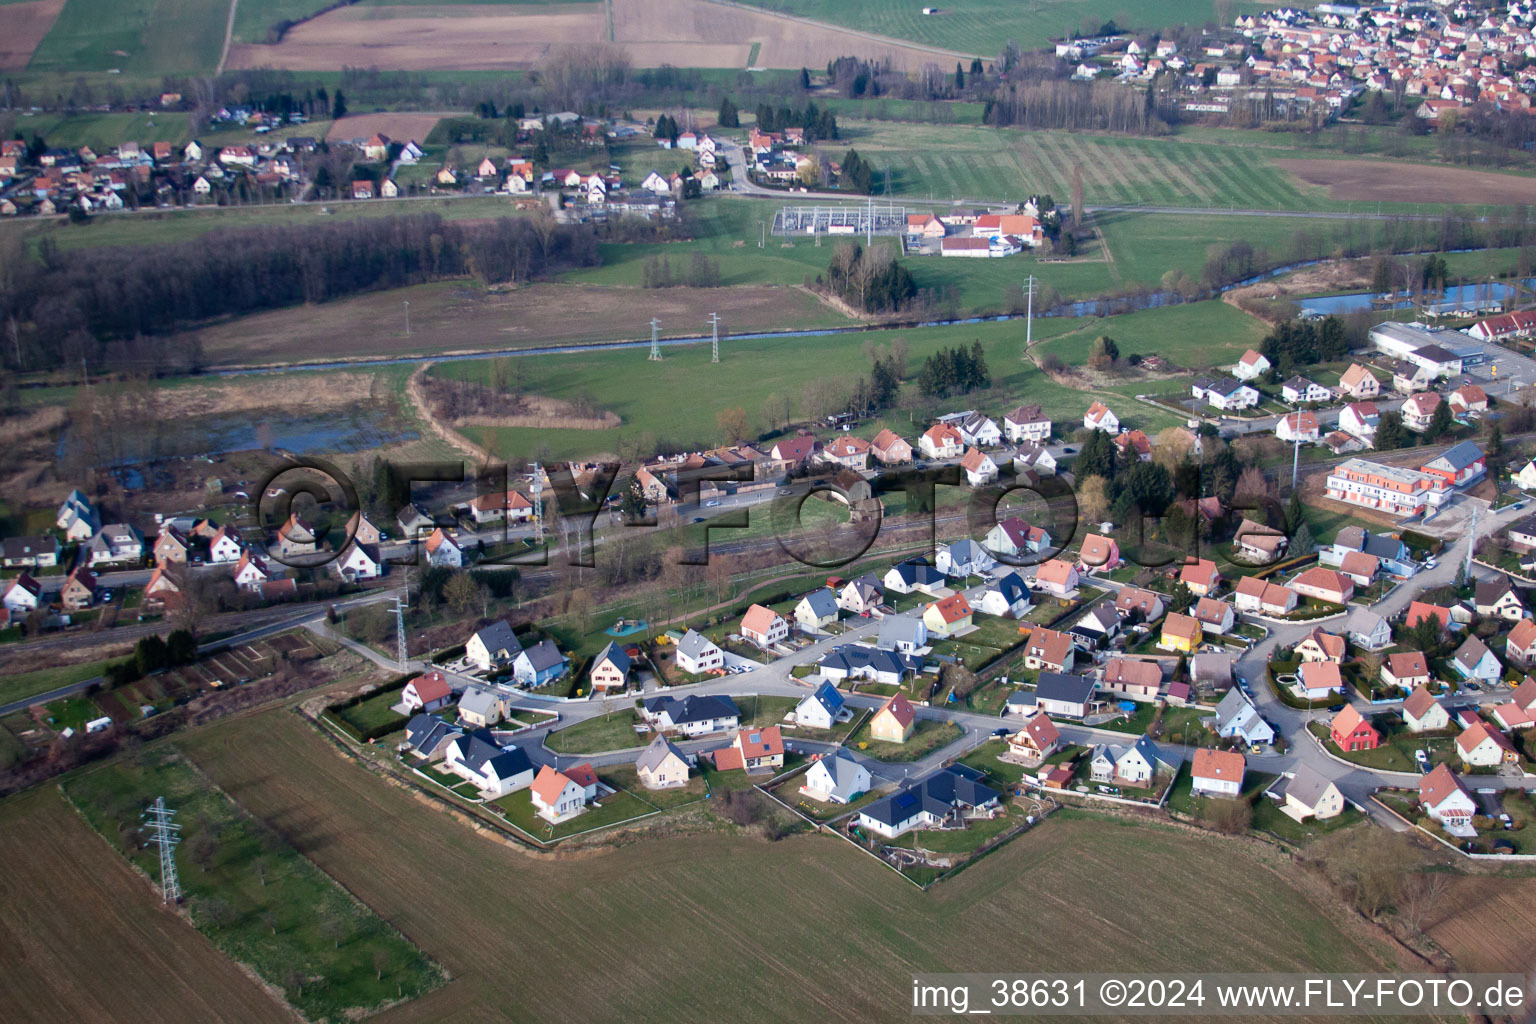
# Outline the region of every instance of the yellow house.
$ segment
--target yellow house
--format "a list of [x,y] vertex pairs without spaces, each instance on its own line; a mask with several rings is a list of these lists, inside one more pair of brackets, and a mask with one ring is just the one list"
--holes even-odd
[[915,708],[903,695],[898,693],[890,698],[873,716],[870,723],[870,731],[872,739],[885,742],[904,743],[911,735],[914,728],[916,716]]
[[1164,650],[1190,653],[1194,653],[1198,647],[1203,636],[1203,629],[1199,621],[1190,616],[1177,613],[1171,613],[1166,616],[1158,646]]
[[929,634],[942,637],[951,636],[968,628],[972,623],[972,609],[964,595],[959,592],[946,598],[929,604],[924,613],[923,618]]

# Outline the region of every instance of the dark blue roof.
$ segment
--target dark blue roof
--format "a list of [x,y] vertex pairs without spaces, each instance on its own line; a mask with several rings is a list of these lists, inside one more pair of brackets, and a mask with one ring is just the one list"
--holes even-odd
[[645,709],[652,714],[666,713],[675,724],[738,716],[739,711],[733,700],[728,697],[709,695],[691,695],[681,699],[665,696],[653,698],[645,702]]
[[976,807],[997,799],[1000,794],[979,783],[982,773],[963,765],[951,765],[914,782],[907,783],[895,793],[864,808],[861,813],[890,828],[914,816],[920,809],[936,816],[943,816],[956,806]]

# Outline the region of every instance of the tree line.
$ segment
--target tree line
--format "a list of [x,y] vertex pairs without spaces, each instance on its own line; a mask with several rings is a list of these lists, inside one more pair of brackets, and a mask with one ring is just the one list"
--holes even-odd
[[0,315],[9,326],[5,358],[21,369],[45,369],[81,361],[100,366],[108,343],[164,334],[216,317],[235,316],[443,279],[473,276],[488,284],[520,282],[563,269],[599,264],[598,233],[590,226],[559,225],[548,219],[504,218],[483,224],[451,223],[432,213],[311,224],[238,228],[212,232],[174,245],[85,248],[63,255],[48,239],[41,243],[38,260],[27,259],[15,245],[3,254],[7,270],[0,278]]
[[911,275],[903,265],[894,259],[886,247],[866,249],[858,243],[840,243],[834,250],[824,283],[837,296],[865,313],[880,313],[898,311],[917,296],[917,288]]

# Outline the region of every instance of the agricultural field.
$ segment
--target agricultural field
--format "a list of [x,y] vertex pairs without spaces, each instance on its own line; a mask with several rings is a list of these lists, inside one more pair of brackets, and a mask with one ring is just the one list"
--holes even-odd
[[[1131,4],[1118,0],[1037,0],[1026,4],[1011,0],[958,0],[940,5],[936,15],[923,15],[923,5],[896,0],[868,0],[855,6],[836,0],[744,0],[754,6],[896,38],[992,58],[1011,40],[1022,50],[1034,49],[1077,33],[1093,33],[1103,22],[1113,19],[1121,29],[1160,29],[1184,23],[1197,24],[1214,19],[1219,5],[1210,0],[1144,0]],[[1231,15],[1266,9],[1262,3],[1240,0],[1223,6]]]
[[142,809],[159,796],[178,812],[183,841],[176,857],[191,923],[227,955],[249,966],[311,1020],[340,1021],[403,997],[409,999],[436,986],[443,978],[435,965],[382,920],[350,896],[270,828],[244,812],[191,766],[174,746],[162,744],[147,752],[75,774],[63,786],[66,796],[108,843],[119,847],[139,871],[158,879],[158,850],[140,843],[136,835]]
[[[718,833],[652,838],[576,862],[537,860],[474,833],[402,791],[337,758],[324,739],[296,715],[276,712],[221,723],[186,739],[188,754],[226,791],[448,970],[453,980],[381,1020],[486,1019],[515,1005],[519,1020],[677,1020],[729,1016],[743,1005],[772,1005],[779,1019],[882,1020],[902,1015],[910,971],[1007,970],[1049,955],[1058,970],[1170,971],[1192,962],[1222,962],[1230,970],[1378,971],[1391,967],[1386,950],[1331,921],[1325,898],[1292,869],[1228,841],[1067,811],[925,894],[842,841],[805,834],[772,844]],[[0,902],[0,924],[16,933],[47,906],[34,891],[60,900],[83,885],[102,885],[101,904],[147,915],[156,898],[49,792],[0,805],[0,862],[8,899]],[[0,994],[60,1017],[59,1000],[107,1000],[112,973],[81,968],[66,987],[16,965],[17,945],[0,946]],[[169,1020],[187,989],[237,975],[169,966],[170,980],[139,978],[122,999],[161,997],[170,1010],[146,1015]],[[67,906],[45,917],[56,949],[88,948],[78,937],[96,932]],[[25,853],[34,823],[66,829],[46,860]],[[1084,884],[1083,879],[1125,877],[1132,872],[1160,879],[1151,890]],[[642,965],[622,957],[661,927],[671,937]],[[575,940],[606,964],[608,984],[590,985],[590,958],[568,955]],[[219,962],[197,932],[165,916],[182,938]],[[721,922],[755,920],[751,937]],[[541,970],[508,972],[507,963],[538,962]],[[810,920],[838,922],[836,927],[804,930]],[[142,964],[147,946],[120,962]],[[1026,916],[1039,927],[1015,927]]]
[[1373,202],[1440,203],[1449,195],[1467,196],[1480,203],[1522,205],[1536,201],[1536,177],[1500,173],[1452,167],[1417,167],[1412,174],[1384,175],[1380,163],[1366,160],[1323,159],[1319,160],[1281,159],[1275,163],[1308,184],[1325,186],[1332,199]]
[[146,145],[153,142],[164,141],[180,146],[190,141],[189,115],[183,112],[169,111],[132,113],[78,113],[69,115],[53,113],[28,113],[16,119],[17,132],[28,138],[35,134],[52,146],[74,149],[88,145],[100,155],[126,141],[135,141]]
[[48,33],[64,5],[64,0],[29,0],[29,2],[7,3],[0,17],[6,28],[4,38],[0,40],[0,72],[19,72],[27,67],[37,46]]
[[[1116,339],[1122,354],[1158,355],[1182,367],[1202,369],[1234,360],[1249,348],[1257,346],[1267,332],[1265,324],[1222,301],[1205,301],[1131,313],[1113,317],[1069,320],[1077,329],[1036,345],[1038,356],[1057,355],[1071,368],[1085,365],[1092,343],[1101,334]],[[1145,384],[1138,390],[1151,391],[1160,390],[1157,385]]]
[[[1490,876],[1452,877],[1448,890],[1423,927],[1434,941],[1454,957],[1460,969],[1470,972],[1527,971],[1530,965],[1525,954],[1530,935],[1536,934],[1536,878]],[[1520,936],[1517,942],[1502,941],[1510,936]]]
[[158,2],[119,3],[112,0],[67,0],[53,25],[35,51],[27,67],[29,71],[73,73],[119,69],[124,75],[149,76],[212,72],[220,61],[228,12],[227,5],[206,0],[165,0]]
[[249,975],[178,915],[165,909],[145,878],[96,835],[54,787],[42,787],[0,803],[0,927],[9,938],[0,947],[0,994],[11,1020],[63,1022],[156,1021],[199,1024],[218,1019],[265,1024],[289,1024],[294,1018]]

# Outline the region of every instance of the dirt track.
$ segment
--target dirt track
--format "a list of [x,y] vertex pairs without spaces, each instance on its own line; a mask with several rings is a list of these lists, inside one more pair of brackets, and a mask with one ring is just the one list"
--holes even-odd
[[28,0],[30,1],[0,6],[0,71],[17,71],[25,69],[38,45],[52,26],[63,6],[65,0]]
[[[343,7],[295,27],[277,45],[241,44],[231,47],[227,65],[232,68],[277,67],[299,70],[332,70],[350,66],[398,70],[531,68],[553,49],[570,45],[602,43],[608,39],[603,5],[583,4],[570,6],[497,8],[478,5]],[[887,60],[911,71],[938,59],[932,51],[765,12],[692,0],[612,0],[614,40],[637,66],[745,67],[753,44],[762,44],[755,65],[767,68],[817,67],[848,53]]]
[[1332,199],[1352,201],[1407,202],[1443,203],[1449,201],[1471,204],[1524,204],[1536,202],[1536,178],[1453,167],[1366,160],[1308,159],[1278,159],[1273,162],[1309,184],[1326,186]]

